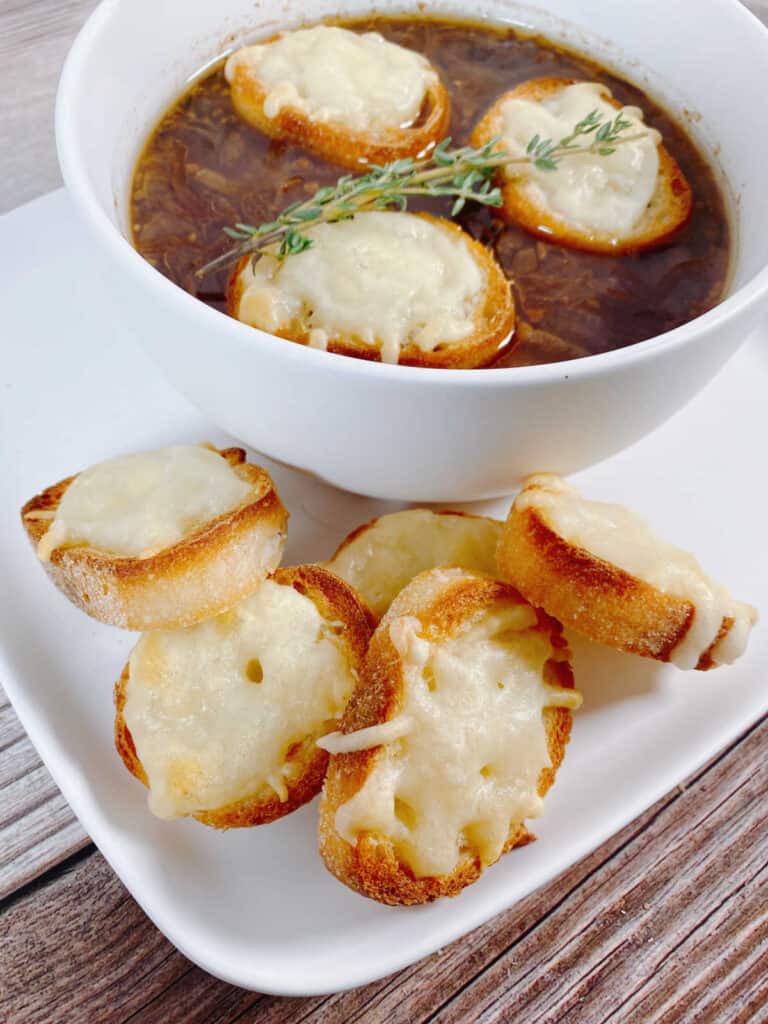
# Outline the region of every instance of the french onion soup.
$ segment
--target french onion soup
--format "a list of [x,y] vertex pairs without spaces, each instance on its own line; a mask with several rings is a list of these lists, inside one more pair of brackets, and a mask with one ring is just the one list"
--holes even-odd
[[[338,324],[318,321],[312,294],[291,293],[292,308],[276,287],[278,261],[301,261],[313,241],[313,199],[320,189],[332,191],[346,174],[368,175],[376,164],[365,153],[408,153],[408,149],[372,145],[387,129],[377,124],[366,137],[356,101],[344,109],[348,134],[340,137],[322,92],[312,109],[304,97],[312,68],[304,65],[298,86],[286,80],[285,53],[317,51],[314,36],[270,52],[268,40],[209,67],[160,119],[139,158],[132,185],[131,223],[135,248],[164,275],[202,301],[222,311],[252,310],[242,319],[285,338],[363,357],[436,366],[520,366],[568,360],[632,345],[686,323],[714,306],[723,296],[729,267],[730,237],[724,202],[713,172],[677,118],[636,87],[583,56],[503,26],[422,17],[372,18],[336,23],[366,37],[359,60],[382,59],[382,73],[403,78],[403,126],[424,144],[421,129],[430,124],[435,132],[423,150],[405,157],[388,188],[391,202],[366,209],[406,210],[454,220],[467,234],[485,246],[511,285],[506,321],[516,319],[511,342],[480,330],[484,347],[469,348],[453,320],[446,342],[433,329],[442,305],[434,279],[423,283],[436,308],[413,336],[378,338],[377,323],[363,324],[353,344],[340,336]],[[240,228],[278,223],[284,210],[300,202],[311,212],[307,226],[283,231],[267,254],[276,270],[249,276],[270,279],[245,303],[231,301],[237,261],[200,271],[251,236]],[[471,145],[443,194],[422,194],[422,161],[433,181],[452,154]],[[467,299],[460,311],[470,340],[485,321]],[[347,33],[328,42],[350,50],[349,81],[354,85],[355,40]],[[584,196],[601,195],[602,208],[583,218]],[[421,87],[428,91],[414,120],[413,113]],[[397,118],[397,97],[389,97],[390,117]],[[306,280],[299,262],[290,277]],[[482,168],[466,184],[473,165]],[[622,229],[626,245],[612,237]],[[359,292],[370,287],[361,277]]]

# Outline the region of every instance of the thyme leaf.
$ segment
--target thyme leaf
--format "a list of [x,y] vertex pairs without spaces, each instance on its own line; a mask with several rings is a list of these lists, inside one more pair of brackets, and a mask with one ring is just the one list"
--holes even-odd
[[364,176],[344,175],[332,186],[324,186],[308,199],[289,204],[273,221],[256,226],[240,223],[222,229],[224,234],[237,244],[195,272],[198,278],[234,263],[247,254],[256,261],[268,249],[281,260],[312,247],[313,241],[304,231],[313,225],[351,219],[357,213],[369,210],[406,210],[411,196],[454,197],[450,216],[457,216],[469,201],[494,208],[502,205],[501,190],[494,184],[498,169],[527,165],[544,172],[555,172],[564,159],[579,154],[611,156],[619,145],[645,138],[647,131],[625,134],[633,124],[619,112],[613,119],[603,120],[599,109],[594,109],[574,125],[570,133],[557,141],[534,135],[528,143],[523,156],[513,157],[499,145],[498,136],[477,149],[469,146],[452,149],[450,136],[441,141],[426,158],[402,158],[382,166],[372,166]]

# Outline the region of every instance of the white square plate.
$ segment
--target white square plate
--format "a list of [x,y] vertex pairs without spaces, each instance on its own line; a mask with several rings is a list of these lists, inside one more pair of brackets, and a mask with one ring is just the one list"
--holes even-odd
[[[245,988],[281,994],[318,994],[361,985],[425,956],[506,908],[596,847],[725,745],[768,708],[765,629],[758,625],[746,657],[734,667],[701,675],[576,643],[576,680],[585,697],[564,765],[536,828],[539,841],[505,857],[459,898],[416,909],[389,909],[353,894],[327,874],[316,852],[315,803],[271,826],[219,834],[192,821],[160,822],[147,813],[145,789],[126,773],[112,746],[112,688],[133,643],[131,635],[99,625],[76,610],[49,584],[22,533],[17,510],[30,495],[79,468],[117,453],[182,441],[227,441],[166,384],[120,325],[99,291],[95,253],[65,194],[60,191],[0,219],[0,243],[6,255],[4,276],[0,426],[0,557],[3,570],[0,677],[28,733],[85,828],[146,913],[180,950],[209,972]],[[627,502],[649,517],[663,534],[700,554],[706,567],[740,597],[768,610],[768,547],[765,542],[767,483],[763,451],[768,423],[768,349],[757,337],[741,351],[704,393],[660,430],[621,455],[578,476],[577,482],[593,497]],[[292,514],[287,562],[324,559],[352,526],[394,506],[341,493],[315,480],[267,463]],[[507,503],[496,502],[477,508],[503,517]]]

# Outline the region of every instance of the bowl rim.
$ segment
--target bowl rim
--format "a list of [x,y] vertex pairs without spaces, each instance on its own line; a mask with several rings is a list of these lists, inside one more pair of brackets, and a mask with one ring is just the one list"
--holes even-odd
[[[743,285],[711,309],[679,327],[625,347],[565,361],[516,367],[486,368],[482,372],[390,364],[331,353],[290,342],[240,322],[198,300],[166,277],[142,257],[102,208],[91,187],[85,161],[77,141],[75,113],[84,64],[122,0],[101,0],[84,24],[67,54],[59,81],[55,109],[55,132],[57,153],[65,185],[93,227],[112,250],[125,272],[145,282],[145,287],[179,310],[180,315],[200,316],[202,326],[209,325],[212,333],[226,331],[233,342],[264,349],[264,354],[290,364],[297,360],[305,361],[307,371],[330,369],[350,377],[382,380],[395,379],[402,385],[434,387],[439,384],[452,388],[467,386],[474,388],[513,387],[599,377],[620,366],[628,368],[651,359],[660,352],[671,352],[753,310],[768,299],[768,263]],[[734,17],[739,17],[762,37],[768,58],[768,28],[739,0],[709,0]]]

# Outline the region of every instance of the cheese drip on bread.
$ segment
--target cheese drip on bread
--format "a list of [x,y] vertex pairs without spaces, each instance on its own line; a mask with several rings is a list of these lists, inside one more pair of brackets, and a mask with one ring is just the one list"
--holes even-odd
[[162,550],[176,543],[199,527],[236,507],[250,497],[255,497],[252,484],[240,478],[230,464],[217,453],[203,446],[190,445],[169,447],[153,451],[122,456],[97,464],[78,474],[65,491],[49,529],[39,542],[38,551],[40,558],[47,561],[55,548],[64,545],[82,545],[119,555],[139,557]]
[[[379,753],[362,787],[335,811],[335,828],[352,845],[362,832],[390,837],[400,859],[418,877],[451,875],[464,855],[477,856],[484,867],[498,859],[514,826],[541,813],[542,801],[538,791],[541,771],[551,766],[544,711],[551,706],[578,707],[581,698],[577,692],[544,682],[544,663],[556,656],[547,635],[536,626],[537,614],[528,604],[506,604],[492,609],[443,642],[432,643],[423,635],[421,622],[414,616],[395,617],[389,625],[390,639],[401,660],[404,690],[395,718],[401,738],[390,739]],[[354,732],[334,741],[352,749],[359,749]],[[384,739],[384,730],[363,738],[371,745]]]
[[[499,130],[505,146],[513,157],[524,157],[531,138],[550,139],[556,142],[570,135],[575,125],[593,111],[600,113],[602,123],[612,120],[619,114],[630,123],[611,153],[571,153],[560,160],[555,170],[539,169],[533,163],[511,164],[504,170],[508,179],[524,189],[533,203],[587,234],[596,233],[612,235],[619,240],[631,234],[645,213],[656,188],[659,169],[658,145],[662,137],[643,123],[643,111],[636,107],[623,107],[620,111],[607,101],[612,94],[604,85],[592,82],[569,84],[537,100],[510,95],[501,105]],[[596,140],[593,132],[576,138],[574,146],[585,147]]]
[[626,506],[585,500],[572,485],[553,474],[539,474],[528,479],[514,506],[519,510],[533,509],[559,536],[663,592],[690,602],[694,611],[692,620],[683,637],[670,653],[669,660],[681,669],[693,669],[718,636],[724,619],[734,620],[727,634],[716,646],[711,657],[715,664],[729,664],[744,652],[751,628],[757,617],[753,607],[733,598],[725,587],[708,576],[693,555],[658,538],[642,518]]
[[334,631],[335,623],[326,622],[313,601],[290,586],[266,580],[253,595],[228,612],[187,629],[144,634],[131,654],[124,715],[150,786],[149,805],[154,814],[166,819],[224,807],[242,799],[273,790],[282,801],[288,798],[288,786],[297,770],[289,755],[292,749],[328,731],[329,724],[339,719],[355,682],[355,674]]
[[241,48],[229,57],[225,69],[227,80],[232,82],[238,68],[243,68],[259,82],[265,93],[263,112],[268,119],[275,119],[284,108],[289,108],[316,122],[331,122],[361,132],[407,127],[418,118],[428,89],[437,79],[437,74],[427,59],[416,52],[387,41],[378,32],[358,33],[334,26],[321,25],[282,34],[274,41]]
[[407,213],[371,212],[358,214],[351,220],[314,226],[306,232],[313,246],[282,261],[267,253],[254,265],[249,259],[240,271],[241,296],[236,313],[239,320],[272,333],[283,333],[290,337],[306,337],[310,343],[320,348],[337,339],[353,339],[379,349],[383,362],[396,363],[406,344],[428,353],[443,345],[458,344],[474,333],[487,283],[487,274],[461,233],[429,219]]

